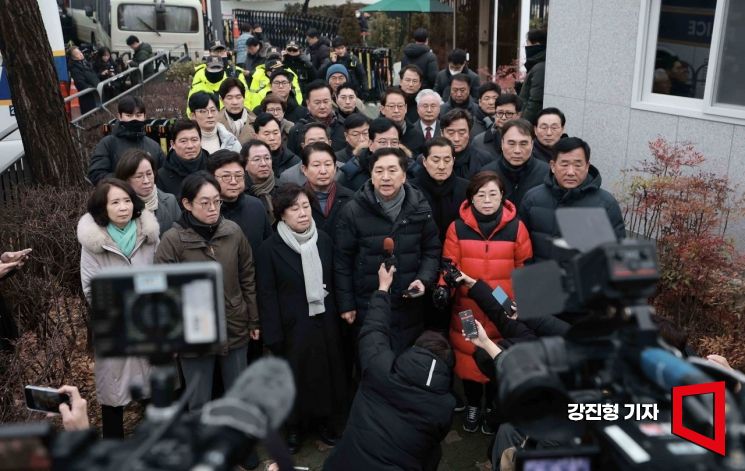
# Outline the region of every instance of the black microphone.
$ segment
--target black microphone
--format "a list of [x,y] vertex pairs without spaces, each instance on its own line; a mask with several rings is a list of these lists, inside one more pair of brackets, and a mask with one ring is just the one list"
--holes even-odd
[[383,249],[386,255],[386,257],[383,262],[385,265],[386,270],[390,270],[391,266],[395,266],[397,262],[394,253],[395,244],[393,239],[390,237],[386,237],[383,241]]
[[230,470],[242,461],[253,448],[257,440],[265,438],[270,431],[278,428],[288,415],[293,405],[296,391],[290,367],[285,360],[269,357],[257,361],[244,371],[222,398],[209,402],[203,407],[199,421],[213,430],[199,446],[205,451],[201,453],[196,466],[191,469],[203,471],[210,470]]

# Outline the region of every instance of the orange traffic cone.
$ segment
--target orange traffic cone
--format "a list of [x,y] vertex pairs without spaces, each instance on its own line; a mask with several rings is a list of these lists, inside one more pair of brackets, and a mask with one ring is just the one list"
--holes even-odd
[[[70,101],[70,112],[71,120],[76,118],[80,116],[80,106],[79,99],[76,97]],[[71,77],[70,88],[70,96],[74,95],[74,94],[78,93],[74,80]]]
[[234,18],[233,23],[233,28],[232,35],[233,33],[233,38],[236,39],[240,36],[240,30],[238,24],[237,18]]

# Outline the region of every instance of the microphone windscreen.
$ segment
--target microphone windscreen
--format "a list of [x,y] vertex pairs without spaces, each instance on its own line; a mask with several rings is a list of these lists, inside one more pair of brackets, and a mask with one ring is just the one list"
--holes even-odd
[[386,237],[383,241],[383,247],[385,252],[390,255],[393,254],[395,246],[394,241],[391,237]]

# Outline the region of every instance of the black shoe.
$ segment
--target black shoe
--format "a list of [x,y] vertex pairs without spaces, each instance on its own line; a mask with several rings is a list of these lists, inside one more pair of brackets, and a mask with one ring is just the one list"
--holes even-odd
[[293,429],[288,431],[287,436],[287,445],[289,450],[291,454],[297,454],[301,447],[301,442],[300,435],[298,431]]
[[338,441],[340,437],[332,427],[325,425],[320,425],[318,428],[318,434],[321,441],[325,444],[329,446],[335,446]]

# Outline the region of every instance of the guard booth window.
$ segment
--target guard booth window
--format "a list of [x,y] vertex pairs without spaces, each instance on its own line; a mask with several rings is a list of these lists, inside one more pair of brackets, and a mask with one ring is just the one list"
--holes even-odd
[[729,1],[724,13],[721,47],[718,56],[719,63],[716,78],[714,97],[714,106],[739,107],[745,106],[745,1],[739,1]]
[[118,26],[120,30],[131,31],[141,31],[183,33],[195,33],[199,31],[199,16],[196,8],[175,6],[167,6],[159,12],[154,5],[123,4],[118,7]]

